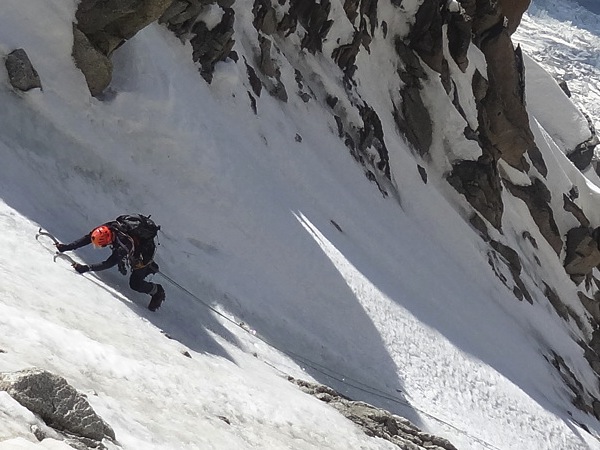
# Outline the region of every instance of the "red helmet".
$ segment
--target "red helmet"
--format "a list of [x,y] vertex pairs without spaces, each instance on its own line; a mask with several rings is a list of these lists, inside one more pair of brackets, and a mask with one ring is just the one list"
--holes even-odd
[[93,230],[91,233],[91,241],[94,246],[99,247],[104,247],[111,244],[114,239],[114,235],[112,231],[109,227],[105,225],[101,225]]

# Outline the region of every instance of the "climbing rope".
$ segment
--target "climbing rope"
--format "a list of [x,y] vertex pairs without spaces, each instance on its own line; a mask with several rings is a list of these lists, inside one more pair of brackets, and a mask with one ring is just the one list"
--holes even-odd
[[[479,443],[484,447],[495,450],[500,450],[499,448],[488,442],[463,430],[452,424],[429,413],[411,404],[403,399],[340,373],[292,351],[280,347],[261,336],[242,322],[238,322],[234,319],[216,309],[206,301],[196,295],[176,281],[171,277],[160,270],[157,274],[161,276],[174,286],[184,292],[192,299],[210,310],[222,318],[240,328],[245,332],[272,348],[303,364],[307,367],[340,383],[355,389],[410,408],[433,420],[434,420]],[[263,361],[271,367],[283,375],[290,376],[285,372],[267,361]]]
[[[268,346],[309,367],[313,370],[342,384],[355,389],[410,408],[433,420],[434,420],[479,443],[484,447],[495,450],[502,450],[492,444],[457,427],[448,422],[429,413],[392,394],[368,385],[360,381],[344,375],[292,351],[284,349],[262,337],[244,323],[240,323],[223,313],[219,311],[207,302],[186,288],[164,272],[160,271],[156,273],[186,294],[192,299],[210,310],[222,318],[240,328],[245,332],[264,343]],[[39,241],[39,237],[44,236],[48,236],[55,244],[59,241],[50,233],[40,228],[39,229],[35,239]],[[54,256],[54,262],[58,258],[64,258],[71,262],[76,262],[70,256],[56,252]],[[262,361],[283,375],[290,376],[286,372],[266,361]]]

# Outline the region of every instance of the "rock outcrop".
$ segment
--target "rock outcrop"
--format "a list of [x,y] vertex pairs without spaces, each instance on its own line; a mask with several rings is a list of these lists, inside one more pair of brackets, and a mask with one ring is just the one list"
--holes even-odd
[[[166,25],[177,36],[183,41],[189,41],[192,46],[193,52],[192,56],[194,61],[201,65],[201,74],[207,82],[211,82],[215,66],[218,62],[226,60],[229,56],[236,59],[236,55],[232,54],[232,49],[235,42],[233,38],[235,14],[232,8],[233,1],[227,0],[220,0],[216,3],[211,0],[175,0],[160,18],[159,22]],[[203,19],[205,15],[216,10],[221,16],[220,22],[214,25]]]
[[592,269],[600,265],[600,250],[599,246],[600,232],[600,228],[593,229],[589,227],[580,227],[571,229],[567,234],[566,243],[566,254],[564,263],[566,271],[577,284],[581,283],[587,275],[591,273]]
[[96,413],[85,398],[63,378],[41,369],[31,369],[13,373],[0,373],[0,390],[5,391],[25,408],[42,418],[47,425],[61,432],[73,436],[91,440],[97,444],[106,439],[115,440],[115,434],[111,427],[100,417]]
[[42,87],[40,78],[36,70],[33,66],[27,54],[24,49],[19,48],[13,51],[6,57],[5,64],[8,74],[10,84],[16,89],[22,91],[29,91],[29,90]]
[[334,390],[326,386],[289,377],[289,381],[296,384],[305,392],[328,404],[357,425],[368,435],[386,440],[396,445],[401,449],[422,450],[458,450],[449,441],[443,438],[426,433],[420,430],[406,419],[363,402],[353,401],[341,395]]
[[83,73],[91,93],[95,96],[99,96],[110,83],[112,76],[112,65],[109,58],[115,50],[139,31],[159,18],[171,4],[173,0],[82,0],[78,5],[74,27],[74,39],[72,55],[76,65]]

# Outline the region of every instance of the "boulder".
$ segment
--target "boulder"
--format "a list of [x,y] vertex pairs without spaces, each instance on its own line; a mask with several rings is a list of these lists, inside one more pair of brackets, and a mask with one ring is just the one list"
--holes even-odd
[[6,57],[5,64],[8,73],[9,81],[14,88],[23,91],[29,91],[29,90],[42,87],[39,75],[33,66],[27,54],[24,49],[20,48],[13,51]]
[[23,406],[39,416],[51,427],[71,434],[96,441],[101,441],[105,438],[115,439],[115,434],[111,427],[101,418],[97,415],[83,395],[79,393],[63,378],[42,369],[29,369],[12,373],[0,373],[0,390],[6,391],[12,397]]

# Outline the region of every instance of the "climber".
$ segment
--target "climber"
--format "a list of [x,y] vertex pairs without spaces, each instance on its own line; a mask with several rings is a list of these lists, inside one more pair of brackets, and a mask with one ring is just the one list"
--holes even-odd
[[90,271],[101,271],[118,265],[118,270],[126,276],[128,265],[131,271],[129,282],[130,288],[138,292],[149,294],[151,298],[148,309],[155,312],[161,305],[165,298],[165,292],[162,285],[145,281],[146,276],[159,272],[158,266],[154,260],[156,245],[154,240],[160,228],[149,217],[138,214],[118,216],[115,220],[103,224],[95,228],[89,233],[77,240],[69,244],[57,243],[56,247],[59,252],[71,251],[90,244],[97,248],[111,246],[112,254],[103,262],[89,265],[73,263],[74,269],[81,274]]

